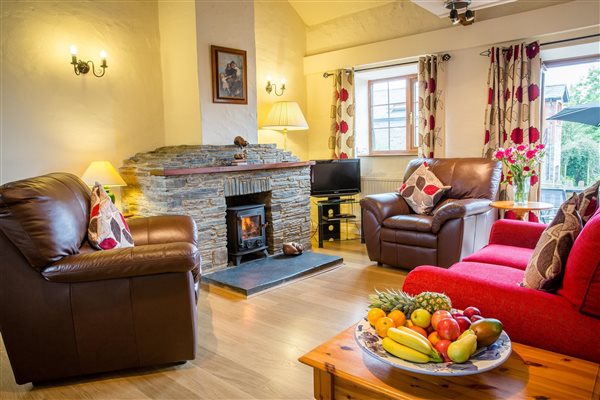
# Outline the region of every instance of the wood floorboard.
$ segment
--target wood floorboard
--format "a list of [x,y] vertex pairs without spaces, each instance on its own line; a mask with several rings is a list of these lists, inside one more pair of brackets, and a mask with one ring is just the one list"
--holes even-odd
[[365,314],[367,295],[376,288],[401,287],[406,271],[377,267],[366,255],[365,247],[357,240],[344,242],[325,243],[325,248],[318,249],[315,242],[312,250],[344,257],[344,266],[294,282],[247,299],[224,291],[202,288],[198,304],[198,350],[196,359],[183,365],[122,372],[72,379],[45,386],[19,385],[15,383],[3,342],[0,347],[0,400],[24,399],[28,400],[101,399],[313,399],[313,370],[297,362],[297,358],[354,323]]

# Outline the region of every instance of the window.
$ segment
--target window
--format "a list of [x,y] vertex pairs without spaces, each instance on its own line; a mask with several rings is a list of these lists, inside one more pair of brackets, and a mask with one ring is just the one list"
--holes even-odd
[[415,154],[418,146],[418,117],[417,112],[418,108],[417,79],[416,75],[401,76],[368,81],[368,110],[369,132],[368,155],[392,155]]

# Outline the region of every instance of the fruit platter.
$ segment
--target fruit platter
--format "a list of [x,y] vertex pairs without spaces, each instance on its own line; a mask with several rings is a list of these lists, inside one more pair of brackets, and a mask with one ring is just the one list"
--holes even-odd
[[414,297],[398,290],[389,290],[369,295],[369,310],[367,316],[356,325],[355,337],[359,345],[363,350],[382,361],[398,368],[427,375],[456,376],[477,374],[496,368],[507,360],[511,353],[511,342],[498,319],[484,317],[478,308],[471,306],[461,311],[453,308],[450,299],[442,293],[432,292],[424,292]]

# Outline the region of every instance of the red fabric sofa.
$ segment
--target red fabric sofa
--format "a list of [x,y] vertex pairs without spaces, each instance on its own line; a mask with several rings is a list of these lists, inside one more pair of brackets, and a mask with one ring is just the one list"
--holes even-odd
[[555,294],[522,287],[517,284],[522,282],[525,268],[545,225],[513,220],[499,220],[493,225],[488,245],[447,269],[433,266],[419,266],[408,274],[403,285],[403,290],[412,294],[428,291],[444,292],[450,297],[455,308],[462,309],[468,306],[477,306],[484,316],[497,318],[502,321],[506,331],[513,341],[600,363],[600,346],[597,339],[600,328],[600,210],[597,210],[576,239],[568,258],[561,288]]

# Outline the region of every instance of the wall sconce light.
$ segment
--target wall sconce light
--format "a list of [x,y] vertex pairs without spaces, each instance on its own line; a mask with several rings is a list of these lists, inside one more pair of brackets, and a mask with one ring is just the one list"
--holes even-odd
[[277,84],[271,82],[273,81],[269,75],[267,78],[267,84],[265,88],[268,94],[270,94],[273,90],[276,96],[282,96],[286,88],[285,83],[286,85],[286,82],[284,78],[281,79],[280,90],[278,94],[277,88]]
[[76,75],[87,74],[91,69],[95,77],[100,77],[104,76],[107,66],[106,57],[107,59],[107,54],[103,49],[100,53],[101,63],[100,65],[101,71],[97,73],[94,64],[91,60],[87,62],[77,58],[77,49],[73,44],[71,47],[71,65],[73,65],[74,71]]

